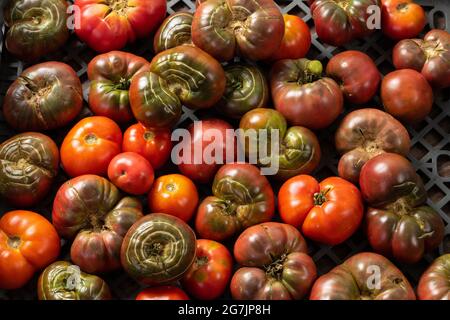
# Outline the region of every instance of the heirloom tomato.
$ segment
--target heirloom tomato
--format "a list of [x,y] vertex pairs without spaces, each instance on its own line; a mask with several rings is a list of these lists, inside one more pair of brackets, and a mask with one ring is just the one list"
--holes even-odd
[[427,22],[427,20],[425,12],[421,5],[417,4],[412,0],[381,0],[382,4],[382,30],[384,34],[392,39],[397,40],[412,38],[416,37],[424,28]]
[[177,287],[171,286],[156,286],[158,287],[153,287],[145,289],[137,295],[135,300],[189,300],[189,298],[185,292],[181,289]]
[[108,118],[100,116],[94,116],[85,118],[78,122],[68,133],[64,139],[61,148],[61,159],[62,165],[65,171],[69,176],[74,177],[86,174],[94,174],[106,176],[108,166],[113,157],[120,153],[122,142],[122,134],[118,125],[112,120]]
[[283,184],[279,192],[278,201],[278,208],[283,221],[301,229],[304,235],[316,241],[330,245],[336,245],[341,243],[348,239],[358,228],[362,220],[364,211],[364,207],[360,192],[353,184],[339,177],[330,177],[319,183],[313,177],[306,175],[300,175],[290,179]]
[[195,184],[188,178],[179,174],[170,174],[168,175],[160,176],[155,181],[148,195],[148,204],[151,212],[161,212],[175,216],[187,222],[191,219],[198,205],[198,193]]
[[154,172],[152,166],[145,158],[138,154],[133,152],[125,152],[119,154],[112,159],[108,167],[108,179],[121,190],[134,195],[141,195],[147,193],[150,189],[154,180]]
[[181,45],[187,44],[191,44],[191,29],[193,17],[193,14],[188,12],[175,12],[165,19],[159,28],[154,37],[153,47],[156,54],[161,52]]
[[450,254],[444,254],[433,261],[433,262],[422,275],[419,281],[417,292],[419,300],[450,300]]
[[80,17],[79,26],[75,25],[75,32],[80,39],[88,44],[90,47],[99,52],[106,52],[123,48],[128,43],[134,42],[138,38],[143,38],[149,36],[159,25],[163,20],[165,16],[167,7],[166,0],[75,0],[74,5],[78,7],[80,11]]
[[17,289],[25,285],[33,276],[35,272],[47,266],[51,263],[56,260],[60,252],[60,239],[55,229],[49,221],[39,214],[30,211],[16,210],[4,214],[0,219],[0,289]]
[[200,239],[197,243],[196,257],[193,264],[181,280],[183,286],[189,294],[198,299],[205,300],[213,300],[219,298],[224,292],[229,282],[231,275],[233,265],[233,261],[230,253],[224,245],[212,240]]

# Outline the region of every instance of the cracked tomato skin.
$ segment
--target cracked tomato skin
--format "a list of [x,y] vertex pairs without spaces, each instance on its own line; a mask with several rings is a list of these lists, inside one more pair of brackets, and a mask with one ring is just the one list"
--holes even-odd
[[0,220],[0,288],[8,290],[17,289],[23,287],[33,276],[36,271],[44,268],[57,259],[60,252],[60,239],[53,225],[45,218],[39,214],[34,212],[22,210],[16,210],[5,213]]
[[322,77],[322,64],[318,61],[305,59],[291,60],[287,59],[278,61],[273,65],[270,74],[270,79],[271,91],[275,107],[286,119],[289,124],[296,126],[302,126],[313,130],[326,128],[333,123],[342,111],[344,102],[343,95],[339,86],[333,79],[326,77]]
[[381,76],[374,62],[369,56],[360,51],[348,50],[333,56],[327,65],[326,70],[326,74],[337,82],[340,86],[347,101],[356,104],[362,104],[367,102],[372,99],[377,92],[381,80]]
[[237,261],[242,267],[235,272],[231,281],[230,288],[233,299],[240,300],[282,300],[301,299],[307,295],[317,275],[315,265],[311,257],[307,256],[307,246],[303,237],[297,229],[290,225],[276,222],[267,222],[250,227],[243,232],[236,241],[234,247],[234,255]]
[[201,300],[213,300],[218,298],[225,292],[231,276],[233,265],[233,260],[231,255],[227,248],[222,244],[212,240],[202,239],[198,239],[197,244],[196,257],[193,264],[184,276],[181,281],[183,288],[194,297]]
[[52,218],[53,224],[60,235],[69,240],[73,239],[71,247],[71,260],[84,271],[91,273],[107,272],[120,269],[120,250],[123,239],[128,229],[142,216],[142,206],[138,199],[130,197],[121,197],[118,189],[106,179],[95,175],[84,175],[79,177],[69,180],[62,185],[56,194],[53,205]]
[[279,48],[283,37],[285,28],[283,17],[279,9],[273,0],[255,0],[251,1],[239,0],[209,0],[202,3],[197,7],[192,24],[192,40],[194,45],[207,52],[220,61],[230,61],[236,54],[244,58],[255,61],[267,59]]
[[155,54],[159,53],[165,50],[173,48],[177,46],[188,44],[192,44],[191,35],[191,31],[193,16],[191,12],[176,12],[167,17],[163,22],[156,33],[154,37],[153,47]]
[[368,28],[369,17],[374,12],[368,9],[372,6],[379,6],[379,0],[317,0],[315,1],[310,1],[310,7],[317,33],[320,39],[326,43],[335,46],[341,46],[357,38],[362,38],[368,36],[376,30]]
[[[50,265],[43,271],[38,280],[38,284],[37,288],[39,300],[108,300],[112,299],[111,293],[109,287],[105,281],[97,276],[80,271],[78,266],[65,261],[57,261]],[[68,288],[68,283],[73,283],[73,288]],[[77,275],[80,280],[78,286],[76,280]]]
[[335,141],[336,148],[342,156],[339,161],[338,168],[339,176],[355,184],[359,184],[359,177],[362,166],[370,159],[382,153],[387,152],[396,153],[406,156],[409,152],[411,143],[408,132],[404,126],[397,120],[389,114],[377,109],[369,108],[364,108],[350,113],[344,118],[336,132]]
[[278,207],[281,218],[284,222],[301,229],[305,236],[319,242],[331,245],[336,245],[341,243],[348,239],[358,228],[361,223],[364,212],[364,207],[361,195],[357,187],[342,178],[336,177],[330,177],[319,183],[316,179],[311,176],[305,175],[298,175],[286,181],[280,189],[278,197]]
[[[279,141],[274,142],[280,144],[280,151],[277,155],[277,160],[271,160],[267,165],[267,159],[261,158],[261,150],[256,146],[255,153],[251,153],[250,145],[252,142],[247,139],[243,138],[241,142],[245,147],[246,155],[251,159],[258,159],[260,167],[278,167],[278,170],[274,176],[276,179],[285,180],[299,174],[309,174],[318,166],[321,156],[321,151],[318,139],[312,131],[304,127],[294,126],[287,128],[287,124],[282,114],[274,109],[264,108],[256,108],[246,113],[241,119],[239,128],[243,130],[244,134],[250,130],[257,130],[258,147],[261,145],[262,139],[270,139],[272,130],[278,130],[279,136]],[[268,140],[268,150],[271,150],[273,141]],[[270,151],[266,152],[270,155]]]
[[21,131],[38,131],[55,129],[65,126],[75,119],[82,109],[83,100],[81,83],[75,71],[68,64],[52,61],[34,65],[24,70],[21,74],[11,85],[6,93],[3,105],[3,113],[8,124],[15,129]]
[[416,37],[424,28],[427,22],[426,14],[421,5],[417,4],[412,0],[381,0],[382,4],[381,18],[382,30],[385,35],[391,39],[398,40],[407,39]]
[[433,87],[438,88],[445,88],[450,87],[450,56],[450,34],[444,30],[435,29],[428,32],[423,39],[409,39],[403,40],[397,43],[393,50],[393,60],[394,66],[398,69],[412,69],[422,73],[422,74]]
[[137,295],[135,300],[190,300],[188,295],[181,289],[177,287],[173,286],[156,286],[158,287],[153,287],[145,289]]
[[433,261],[433,262],[422,275],[419,281],[417,290],[418,298],[421,300],[450,300],[450,254],[444,254]]
[[129,101],[129,88],[132,78],[138,73],[150,70],[150,63],[143,58],[127,52],[119,51],[112,51],[97,56],[89,62],[87,71],[90,82],[89,97],[89,106],[94,114],[107,117],[119,123],[125,123],[130,122],[133,118]]
[[213,195],[205,198],[201,203],[198,209],[195,224],[196,230],[200,237],[217,241],[221,241],[231,237],[242,230],[250,226],[263,222],[270,221],[273,216],[275,208],[273,190],[267,178],[263,176],[258,168],[248,163],[232,163],[223,165],[216,174],[213,182],[212,189]]
[[123,48],[128,43],[132,43],[138,38],[143,38],[149,36],[159,25],[165,17],[167,5],[165,0],[75,0],[74,5],[79,7],[80,11],[80,25],[75,27],[75,32],[80,39],[88,44],[89,47],[99,52],[106,52]]
[[[317,279],[311,291],[310,300],[415,300],[416,298],[414,291],[407,279],[397,267],[386,258],[378,254],[368,252],[364,252],[354,255],[345,261]],[[380,276],[380,289],[376,288],[376,275]]]
[[122,133],[120,127],[112,120],[108,118],[100,116],[94,116],[85,118],[78,122],[68,133],[64,139],[60,150],[61,156],[61,162],[65,172],[70,176],[74,177],[86,174],[92,174],[106,176],[109,163],[121,151],[122,139]]
[[362,168],[360,176],[361,193],[369,206],[366,215],[365,227],[368,239],[374,251],[389,257],[393,257],[400,262],[412,264],[418,262],[423,256],[425,252],[431,251],[438,247],[444,238],[444,224],[441,217],[432,208],[425,205],[427,195],[422,181],[409,161],[401,155],[390,153],[383,153],[369,160]]

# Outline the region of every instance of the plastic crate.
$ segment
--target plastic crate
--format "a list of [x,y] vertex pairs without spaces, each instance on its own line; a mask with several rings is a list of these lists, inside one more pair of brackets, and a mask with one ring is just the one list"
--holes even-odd
[[[439,249],[425,256],[419,263],[412,265],[396,264],[415,286],[421,274],[434,258],[441,254],[450,252],[450,89],[435,92],[435,104],[431,113],[426,120],[413,127],[407,127],[412,139],[412,146],[409,158],[424,181],[429,197],[427,203],[443,217],[446,226],[445,238]],[[312,47],[307,57],[322,60],[325,65],[333,55],[349,49],[361,50],[372,57],[382,73],[385,74],[393,70],[391,55],[394,42],[384,37],[380,31],[365,39],[357,40],[342,48],[324,45],[317,37],[310,11],[305,0],[275,0],[283,12],[300,16],[311,27],[312,37]],[[332,247],[308,241],[310,253],[317,265],[319,274],[326,273],[333,267],[358,252],[371,250],[363,233],[360,229],[352,238],[343,244]],[[58,60],[68,63],[75,69],[83,84],[84,89],[88,88],[86,72],[88,63],[97,54],[72,35],[67,45],[56,54],[47,57],[43,60]],[[27,66],[10,55],[3,46],[3,35],[5,31],[2,16],[0,12],[0,51],[1,55],[0,72],[0,106],[9,85]],[[314,174],[318,179],[337,174],[337,165],[339,157],[334,148],[334,132],[343,114],[330,129],[317,132],[323,149],[323,158],[319,167]],[[429,24],[424,32],[434,27],[450,31],[450,0],[415,0],[427,10]],[[142,287],[122,271],[101,276],[108,282],[116,299],[133,299]],[[0,299],[36,299],[37,276],[22,289],[11,291],[0,291]],[[52,200],[59,187],[67,178],[61,170],[59,175],[49,195],[43,202],[33,209],[51,219]],[[152,54],[152,38],[148,38],[124,49],[151,60]],[[195,8],[195,0],[168,0],[168,14],[183,10],[193,12]],[[0,143],[15,133],[4,121],[0,111]],[[197,119],[197,113],[185,108],[179,125],[183,126]],[[59,145],[69,127],[48,133]],[[70,246],[63,241],[61,259],[69,259]],[[378,96],[365,107],[382,107],[381,101]],[[199,186],[200,194],[204,196],[211,192],[209,186]],[[0,215],[11,209],[7,204],[0,202]],[[85,107],[80,118],[90,114],[85,101]],[[355,108],[346,104],[345,114]],[[166,168],[166,172],[177,168],[172,167]],[[228,291],[222,298],[229,298]],[[1,1],[0,6],[5,4],[7,1]],[[233,246],[230,240],[229,247]]]

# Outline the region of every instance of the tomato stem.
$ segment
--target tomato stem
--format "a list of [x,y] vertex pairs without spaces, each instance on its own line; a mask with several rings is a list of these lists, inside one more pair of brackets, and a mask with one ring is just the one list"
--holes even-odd
[[321,205],[327,201],[326,194],[332,189],[330,188],[329,188],[322,192],[314,193],[313,197],[315,206],[316,205]]
[[287,254],[283,254],[278,258],[272,258],[274,261],[270,264],[264,267],[265,270],[267,275],[278,280],[280,280],[283,270],[283,265],[285,261],[287,258]]
[[198,267],[201,267],[205,265],[209,262],[209,260],[207,256],[200,256],[202,257],[197,257],[195,262]]
[[20,246],[22,241],[21,240],[18,236],[11,236],[13,237],[8,237],[8,238],[7,242],[9,247],[16,249]]

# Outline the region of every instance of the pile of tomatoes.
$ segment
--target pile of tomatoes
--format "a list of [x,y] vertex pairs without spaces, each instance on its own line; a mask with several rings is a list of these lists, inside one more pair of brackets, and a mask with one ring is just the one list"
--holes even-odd
[[[369,37],[375,30],[369,26],[370,10],[379,9],[383,33],[398,42],[393,49],[393,62],[397,70],[382,77],[373,60],[362,51],[344,51],[331,58],[327,65],[305,58],[311,46],[311,32],[300,16],[282,15],[274,0],[197,0],[195,13],[179,12],[166,17],[166,0],[75,0],[75,16],[68,17],[66,0],[11,0],[5,9],[6,49],[21,60],[34,63],[59,50],[69,36],[66,19],[74,18],[76,36],[99,54],[88,64],[89,96],[84,102],[81,80],[68,64],[52,60],[31,65],[10,85],[1,108],[8,125],[19,133],[0,144],[0,197],[18,210],[2,213],[0,220],[0,289],[11,290],[21,288],[38,274],[37,293],[41,300],[92,299],[114,299],[104,275],[121,270],[146,287],[135,299],[217,299],[229,291],[233,299],[417,299],[450,299],[450,254],[439,257],[423,274],[416,292],[394,263],[415,264],[441,244],[446,233],[443,219],[426,203],[427,195],[423,182],[407,158],[412,140],[403,124],[415,124],[425,119],[433,107],[434,91],[450,87],[450,34],[443,30],[431,30],[421,39],[416,39],[427,24],[423,8],[409,0],[309,0],[316,31],[322,42],[339,47],[357,38]],[[307,241],[333,246],[343,243],[362,227],[374,252],[358,253],[319,278],[316,263],[309,255]],[[337,168],[339,175],[318,181],[312,176],[325,154],[316,133],[335,124],[347,105],[359,106],[336,124],[335,145],[341,156]],[[181,121],[184,107],[206,116],[186,128],[192,139],[175,144],[172,132]],[[70,178],[61,185],[52,201],[52,221],[32,210],[47,197],[61,169]],[[152,40],[155,56],[151,59],[120,50],[137,39]],[[259,143],[276,129],[278,140],[251,146],[245,135],[254,129]],[[213,131],[227,136],[231,129],[240,129],[244,136],[232,136],[229,144],[211,137]],[[68,130],[59,146],[47,135],[62,127]],[[70,245],[70,261],[61,261],[61,239]],[[379,91],[384,109],[366,106]],[[79,113],[87,102],[92,115],[83,118]],[[245,161],[237,161],[239,146],[245,146]],[[275,143],[280,152],[261,156],[263,149],[270,150]],[[272,176],[261,173],[276,163],[278,169]],[[211,162],[204,156],[207,149],[217,157]],[[200,148],[200,158],[195,156],[195,149]],[[208,189],[206,196],[197,188]],[[220,158],[231,160],[222,165]]]

